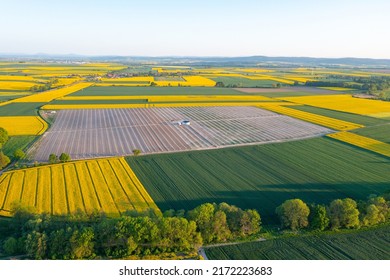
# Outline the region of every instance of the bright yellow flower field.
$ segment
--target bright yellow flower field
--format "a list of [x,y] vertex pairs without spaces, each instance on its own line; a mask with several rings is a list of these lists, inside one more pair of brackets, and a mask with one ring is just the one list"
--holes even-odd
[[6,172],[0,177],[0,215],[10,216],[15,205],[27,207],[39,213],[49,213],[55,215],[66,215],[80,211],[90,214],[94,212],[103,212],[110,216],[117,216],[129,210],[144,211],[152,209],[156,212],[161,212],[127,163],[123,158],[110,158],[106,159],[88,160],[57,164]]
[[18,116],[6,117],[2,116],[0,119],[0,127],[5,128],[8,132],[10,136],[27,135],[38,135],[43,134],[48,127],[47,123],[38,116]]

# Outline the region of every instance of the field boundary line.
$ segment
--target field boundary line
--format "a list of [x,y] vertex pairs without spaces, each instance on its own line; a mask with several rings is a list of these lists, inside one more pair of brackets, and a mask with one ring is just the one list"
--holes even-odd
[[51,201],[50,205],[51,211],[51,215],[55,214],[54,213],[54,203],[55,203],[53,187],[53,174],[54,174],[51,165],[49,169],[50,173],[50,177],[49,175],[50,181],[50,197]]
[[10,184],[13,173],[12,172],[9,176],[7,187],[6,192],[5,190],[4,198],[2,204],[1,209],[4,210],[4,207],[6,199],[8,195]]
[[38,195],[39,189],[38,191],[39,185],[39,174],[40,170],[41,169],[37,168],[37,175],[36,186],[35,199],[34,203],[34,207],[37,208],[38,200]]
[[367,137],[359,135],[354,133],[343,131],[344,132],[339,132],[331,134],[328,134],[327,137],[346,143],[374,153],[382,155],[390,158],[390,144],[385,143],[372,138]]
[[[149,209],[153,209],[156,210],[161,213],[161,211],[150,195],[145,188],[129,165],[126,160],[123,157],[119,159],[120,163],[129,177],[131,181],[132,181],[135,188],[147,204],[149,208]],[[141,191],[140,187],[141,188],[143,189]]]
[[62,176],[64,184],[65,192],[65,196],[67,207],[67,211],[69,215],[71,213],[69,203],[68,193],[68,189],[67,182],[65,176],[65,174],[64,165],[65,167],[64,163],[61,167],[62,172]]
[[115,170],[112,165],[110,160],[108,159],[107,161],[110,167],[116,178],[119,183],[122,190],[126,196],[128,200],[128,202],[132,205],[133,209],[137,209],[134,205],[132,201],[129,197],[126,191],[124,190],[123,185],[121,181],[115,171]]
[[319,125],[328,127],[332,129],[344,131],[351,130],[364,127],[364,125],[354,123],[316,114],[298,110],[289,107],[279,106],[265,106],[259,105],[260,108],[299,119]]
[[107,181],[106,176],[104,176],[104,173],[100,164],[100,160],[95,161],[97,162],[97,166],[98,166],[103,178],[104,178],[104,180],[106,187],[107,188],[109,193],[110,193],[111,199],[113,202],[118,213],[121,214],[121,213],[115,200],[113,195],[112,194],[111,190]]
[[100,209],[101,211],[102,209],[102,205],[98,194],[96,190],[96,185],[95,183],[89,167],[88,162],[85,162],[85,165],[88,171],[89,177],[91,178],[91,182],[97,199]]
[[37,135],[40,135],[44,133],[49,127],[49,126],[45,120],[44,120],[39,116],[37,116],[37,119],[41,122],[42,126],[42,129],[38,131]]
[[21,192],[19,200],[20,202],[22,201],[22,197],[24,192],[24,189],[26,181],[26,171],[24,171],[22,172],[23,176],[23,180],[22,183]]
[[82,201],[82,202],[84,209],[84,213],[87,213],[86,205],[85,204],[84,197],[82,189],[80,182],[80,179],[77,168],[76,167],[76,163],[73,163],[72,165],[75,171],[77,179],[79,189]]

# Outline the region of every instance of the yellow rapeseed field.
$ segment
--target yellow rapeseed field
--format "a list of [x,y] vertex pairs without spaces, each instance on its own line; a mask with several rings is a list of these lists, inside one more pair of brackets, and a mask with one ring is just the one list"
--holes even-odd
[[260,107],[274,112],[289,116],[320,125],[328,127],[332,129],[339,130],[350,130],[360,128],[364,126],[362,125],[353,123],[332,118],[311,113],[302,111],[295,109],[287,107],[280,106],[276,106],[270,102],[268,103],[263,103]]
[[128,87],[143,87],[148,86],[147,84],[143,83],[119,83],[116,82],[112,83],[98,83],[94,84],[94,86],[103,87],[119,86]]
[[375,100],[368,99],[356,98],[351,95],[322,95],[320,96],[312,96],[292,97],[288,97],[278,98],[278,99],[287,101],[297,103],[328,109],[356,114],[367,115],[375,117],[386,117],[390,116],[390,102]]
[[66,87],[58,89],[51,90],[40,93],[34,94],[24,97],[23,97],[13,100],[13,102],[49,102],[60,97],[62,97],[72,93],[83,89],[88,87],[92,85],[93,83],[82,82],[77,84],[76,84]]
[[35,78],[31,76],[25,76],[9,75],[0,75],[0,81],[30,81],[34,82],[35,80]]
[[57,80],[57,81],[54,85],[55,87],[62,86],[69,86],[69,85],[74,83],[80,81],[80,78],[59,78],[55,80]]
[[374,139],[358,135],[353,133],[347,132],[343,131],[345,132],[340,132],[332,134],[327,135],[327,136],[347,143],[370,151],[386,156],[390,157],[390,144],[385,143]]
[[158,87],[159,86],[180,86],[178,85],[185,86],[192,86],[197,87],[195,86],[206,87],[211,87],[215,86],[216,82],[212,80],[205,77],[199,76],[183,76],[184,81],[155,81]]
[[312,77],[304,76],[298,76],[286,74],[286,75],[283,76],[283,78],[294,81],[295,83],[295,81],[303,83],[306,83],[308,81],[312,81],[316,80]]
[[38,84],[28,81],[0,81],[0,90],[19,90],[23,91],[30,90],[30,88]]
[[6,129],[11,136],[24,135],[38,135],[43,134],[48,127],[47,123],[44,120],[37,116],[14,116],[10,117],[0,116],[0,126]]
[[207,78],[200,76],[183,76],[186,82],[185,81],[184,85],[193,86],[207,86],[211,87],[215,86],[216,82]]
[[151,208],[156,212],[161,212],[129,166],[123,158],[110,158],[106,159],[89,160],[50,165],[6,172],[0,176],[0,215],[11,215],[13,207],[18,204],[32,209],[39,213],[48,213],[56,215],[64,215],[82,211],[86,213],[103,212],[111,216],[117,216],[129,210],[144,211]]

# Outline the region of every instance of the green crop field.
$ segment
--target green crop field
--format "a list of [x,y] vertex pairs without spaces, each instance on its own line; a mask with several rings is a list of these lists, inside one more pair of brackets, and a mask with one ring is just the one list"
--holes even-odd
[[43,106],[46,103],[38,103],[28,102],[26,103],[13,103],[2,106],[0,106],[0,116],[37,116],[37,112],[39,107]]
[[329,203],[332,199],[350,197],[356,199],[364,199],[371,194],[380,194],[390,188],[390,177],[388,173],[390,160],[358,148],[325,138],[312,139],[282,143],[182,153],[154,155],[138,157],[128,157],[127,160],[160,209],[191,209],[202,203],[209,202],[225,202],[236,205],[242,208],[254,208],[259,211],[264,221],[268,223],[278,223],[274,213],[276,207],[287,199],[300,198],[307,202]]
[[124,100],[126,99],[116,100],[114,99],[108,100],[64,100],[58,99],[60,100],[55,100],[48,104],[57,105],[68,105],[87,104],[141,104],[148,103],[148,99],[132,99]]
[[23,95],[4,95],[0,94],[0,103],[6,101],[14,99],[25,96]]
[[337,111],[310,106],[306,106],[302,105],[304,106],[294,106],[294,109],[316,114],[333,118],[358,124],[361,124],[366,126],[370,126],[384,124],[389,122],[387,121],[382,119],[366,116],[355,114]]
[[354,133],[376,139],[377,140],[388,143],[390,144],[390,120],[388,120],[387,123],[380,125],[369,127],[362,128],[354,131]]
[[3,151],[6,155],[11,156],[13,156],[14,151],[17,149],[21,149],[23,150],[38,137],[36,136],[12,136],[14,137],[10,137],[3,147]]
[[345,93],[312,87],[300,87],[286,86],[288,87],[283,87],[279,89],[269,89],[269,92],[265,92],[259,93],[260,95],[273,98],[294,97],[306,96],[325,95],[336,95],[345,94]]
[[386,260],[390,260],[390,252],[388,249],[390,246],[390,226],[386,225],[378,228],[362,231],[347,233],[322,234],[315,236],[304,236],[280,238],[257,242],[251,242],[234,245],[210,248],[205,249],[206,254],[209,259],[222,260],[236,259],[237,260],[252,260],[263,259],[280,260],[278,259],[289,260],[305,259],[312,260],[323,259],[334,260],[363,259]]
[[237,95],[241,93],[232,89],[225,88],[193,87],[131,87],[120,86],[100,87],[95,87],[90,87],[77,92],[73,93],[67,96],[123,96],[146,95]]

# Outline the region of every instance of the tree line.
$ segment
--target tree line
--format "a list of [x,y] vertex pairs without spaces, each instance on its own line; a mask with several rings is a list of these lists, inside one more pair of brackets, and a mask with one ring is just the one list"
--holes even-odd
[[[0,225],[0,236],[7,237],[3,243],[3,251],[9,255],[24,254],[33,259],[102,259],[153,256],[167,253],[176,254],[194,254],[204,244],[221,243],[254,238],[259,236],[262,224],[260,215],[256,210],[250,209],[244,210],[238,207],[224,203],[217,204],[205,203],[189,211],[179,210],[168,210],[161,214],[150,210],[143,212],[129,211],[118,217],[109,217],[102,213],[94,213],[90,215],[81,212],[65,217],[53,216],[46,214],[35,214],[20,208],[15,210],[13,218],[9,220],[8,227]],[[368,227],[389,221],[390,216],[390,193],[383,196],[370,196],[367,200],[357,202],[350,198],[332,200],[329,205],[313,204],[308,205],[300,199],[289,199],[276,208],[276,213],[279,217],[282,228],[296,231],[302,229],[316,231],[346,229],[357,229],[363,226]]]
[[144,256],[157,255],[165,253],[196,253],[199,247],[205,244],[228,241],[233,239],[250,237],[258,234],[261,228],[261,218],[256,210],[243,210],[237,207],[225,203],[217,204],[205,203],[188,212],[182,210],[178,211],[170,210],[160,214],[150,211],[141,213],[133,211],[126,212],[120,217],[114,218],[95,213],[89,216],[81,213],[66,217],[58,217],[45,214],[34,214],[22,209],[16,210],[6,233],[1,233],[8,236],[3,243],[3,249],[8,255],[25,254],[34,259],[72,259],[123,258],[131,256]]
[[54,80],[50,80],[50,81],[40,85],[35,85],[30,88],[30,91],[35,93],[37,92],[41,92],[46,91],[52,89],[53,85],[56,83],[58,83],[58,79],[52,79]]
[[[339,78],[348,79],[351,81],[326,81],[322,80],[318,81],[308,81],[304,84],[307,86],[320,87],[339,87],[356,89],[365,91],[366,93],[378,95],[377,96],[382,99],[387,99],[383,92],[390,89],[390,77],[386,76],[357,77],[352,78],[348,76],[342,77],[338,76],[334,76],[335,79],[341,79]],[[330,78],[334,77],[331,74]]]
[[[11,162],[11,158],[3,152],[3,148],[6,143],[8,142],[9,138],[8,131],[0,126],[0,171],[4,168]],[[18,148],[13,151],[13,155],[11,157],[15,160],[19,160],[24,158],[25,154],[22,149]]]
[[357,202],[351,198],[337,199],[333,200],[329,205],[314,204],[308,205],[300,199],[295,199],[287,200],[276,209],[276,213],[279,217],[282,228],[287,228],[292,230],[296,230],[306,228],[313,230],[322,231],[328,229],[334,230],[341,229],[356,229],[365,226],[371,226],[388,221],[390,217],[390,201],[387,197],[371,195],[366,201],[361,201]]

